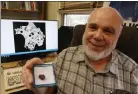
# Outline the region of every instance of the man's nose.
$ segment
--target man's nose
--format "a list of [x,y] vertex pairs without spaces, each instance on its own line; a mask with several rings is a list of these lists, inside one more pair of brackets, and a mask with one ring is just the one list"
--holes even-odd
[[95,33],[95,35],[93,36],[95,40],[101,41],[102,39],[103,41],[104,36],[103,31],[100,29],[98,29]]

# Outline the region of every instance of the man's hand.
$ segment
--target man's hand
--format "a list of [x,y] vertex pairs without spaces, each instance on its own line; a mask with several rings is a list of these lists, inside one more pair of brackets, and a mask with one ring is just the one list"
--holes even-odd
[[27,88],[28,89],[33,91],[34,93],[39,94],[45,94],[46,92],[46,87],[42,88],[34,88],[33,85],[33,78],[32,71],[33,65],[38,64],[43,64],[44,62],[39,58],[34,58],[32,59],[27,61],[25,65],[23,67],[22,76],[21,74],[22,78],[21,76],[22,80],[22,81]]

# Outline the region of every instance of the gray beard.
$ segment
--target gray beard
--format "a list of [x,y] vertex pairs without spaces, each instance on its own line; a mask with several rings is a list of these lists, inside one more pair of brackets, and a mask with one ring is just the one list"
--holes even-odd
[[115,49],[117,41],[117,39],[113,44],[113,45],[103,51],[99,53],[96,52],[89,49],[87,45],[86,46],[83,40],[83,42],[84,50],[86,54],[91,60],[96,61],[104,58],[110,55],[113,50],[114,49]]

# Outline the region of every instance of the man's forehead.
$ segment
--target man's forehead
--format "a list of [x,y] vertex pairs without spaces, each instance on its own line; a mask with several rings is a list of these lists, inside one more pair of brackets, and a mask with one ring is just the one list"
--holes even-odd
[[117,28],[123,25],[122,24],[120,21],[120,19],[111,17],[107,17],[106,15],[94,15],[96,16],[92,16],[88,21],[88,24],[97,24],[98,26],[105,27],[112,27]]
[[93,15],[97,13],[109,13],[105,15],[107,15],[107,16],[112,14],[116,15],[121,16],[119,12],[115,9],[110,7],[103,7],[101,8],[96,9],[89,15]]
[[109,22],[114,21],[119,21],[120,20],[119,17],[116,16],[112,14],[107,15],[109,14],[102,12],[96,12],[98,13],[93,13],[95,14],[91,15],[88,21],[96,21],[96,20]]
[[123,19],[119,12],[113,8],[109,7],[104,7],[97,9],[92,12],[89,17],[88,21],[92,19],[98,18],[102,18],[106,20],[114,20],[114,19],[118,21],[119,23],[120,21],[122,25],[123,21]]

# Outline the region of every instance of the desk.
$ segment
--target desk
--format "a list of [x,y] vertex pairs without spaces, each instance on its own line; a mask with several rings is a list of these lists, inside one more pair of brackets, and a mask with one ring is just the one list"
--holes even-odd
[[[15,89],[7,90],[5,92],[5,88],[4,77],[4,73],[2,73],[1,76],[1,93],[0,94],[8,94],[14,92],[20,91],[26,89],[26,87],[22,86],[23,87],[13,88]],[[18,66],[15,65],[19,64],[18,63],[18,61],[13,62],[4,63],[0,64],[6,69],[7,68],[14,67],[16,67],[14,66],[19,67],[22,67],[18,65]],[[49,55],[48,57],[42,58],[43,61],[47,63],[48,62],[53,61],[56,57],[58,55]]]

